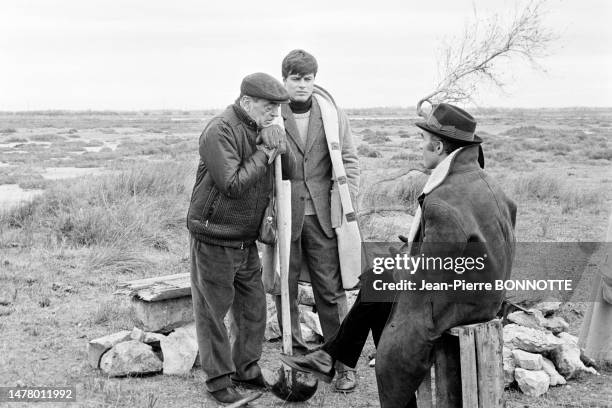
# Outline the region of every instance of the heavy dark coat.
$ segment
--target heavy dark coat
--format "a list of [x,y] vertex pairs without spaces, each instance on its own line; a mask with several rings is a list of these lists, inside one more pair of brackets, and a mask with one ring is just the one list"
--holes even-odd
[[[486,256],[487,266],[476,279],[480,282],[492,282],[497,279],[507,279],[510,275],[515,246],[514,228],[516,217],[516,205],[478,165],[478,146],[470,146],[459,151],[450,165],[449,173],[441,184],[419,199],[422,211],[419,231],[411,252],[429,257],[447,257]],[[386,408],[395,408],[408,406],[431,364],[431,355],[434,342],[448,329],[458,325],[489,320],[495,316],[502,302],[504,293],[500,291],[480,291],[468,296],[453,296],[448,292],[404,291],[399,294],[380,341],[377,352],[376,371],[381,407]],[[451,282],[455,279],[474,279],[474,275],[461,275],[446,271],[445,279]],[[415,276],[428,273],[428,271],[417,271]]]
[[[265,153],[256,149],[256,141],[259,130],[256,124],[239,105],[235,104],[227,107],[222,114],[212,119],[201,134],[199,148],[200,159],[187,218],[187,228],[197,240],[210,244],[238,248],[253,244],[257,238],[264,211],[269,201],[273,183],[272,166],[267,164],[268,159]],[[292,178],[295,172],[295,157],[289,148],[287,153],[282,155],[283,178],[288,179]]]

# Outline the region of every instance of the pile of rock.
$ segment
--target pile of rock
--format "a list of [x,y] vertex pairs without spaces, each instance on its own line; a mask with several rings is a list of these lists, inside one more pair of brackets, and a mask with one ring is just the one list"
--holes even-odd
[[511,323],[505,326],[503,330],[504,345],[503,350],[503,362],[505,383],[507,387],[516,383],[522,392],[531,396],[538,396],[547,392],[550,386],[565,385],[566,381],[577,376],[581,373],[598,374],[594,368],[585,366],[583,359],[586,360],[578,345],[578,338],[566,332],[569,326],[564,319],[553,314],[559,309],[561,302],[542,302],[524,311],[517,311],[508,315],[508,319]]
[[135,327],[132,331],[126,330],[90,341],[87,348],[89,362],[92,367],[101,369],[104,374],[113,377],[131,375],[161,373],[171,375],[183,375],[188,373],[197,362],[198,348],[194,323],[177,328],[167,335],[153,332],[147,332]]
[[[189,274],[172,275],[143,279],[120,283],[116,294],[128,295],[131,300],[135,319],[139,327],[122,331],[92,340],[88,344],[88,358],[92,367],[99,368],[108,376],[120,376],[157,373],[176,375],[187,374],[198,361],[198,349],[191,298]],[[305,341],[317,343],[321,342],[323,335],[318,315],[315,310],[314,296],[310,285],[300,283],[298,299],[302,335]],[[272,341],[280,338],[282,334],[280,329],[273,296],[267,295],[267,322],[265,340]],[[354,301],[357,292],[347,292],[350,306]]]
[[[298,287],[298,306],[300,314],[300,326],[303,338],[306,342],[319,343],[323,340],[323,334],[318,314],[316,312],[314,296],[311,285],[306,283],[300,283]],[[268,341],[274,341],[280,338],[282,334],[279,326],[277,313],[273,296],[267,295],[267,324],[265,338]],[[357,291],[347,291],[348,307],[350,309],[357,295]]]

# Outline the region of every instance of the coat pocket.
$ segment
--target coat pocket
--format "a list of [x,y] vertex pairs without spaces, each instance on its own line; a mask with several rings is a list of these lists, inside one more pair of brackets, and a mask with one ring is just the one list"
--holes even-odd
[[214,216],[219,199],[220,194],[218,190],[213,186],[212,187],[210,193],[206,201],[202,211],[202,222],[207,224],[210,219]]

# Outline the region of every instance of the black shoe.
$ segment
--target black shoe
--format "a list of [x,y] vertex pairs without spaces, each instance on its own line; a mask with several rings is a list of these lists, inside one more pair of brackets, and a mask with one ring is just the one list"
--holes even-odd
[[231,380],[234,385],[249,389],[253,389],[264,390],[269,388],[268,384],[265,380],[262,374],[258,374],[260,375],[254,378],[246,380],[234,378],[232,376]]
[[234,386],[230,386],[225,388],[215,391],[209,393],[215,400],[221,403],[232,403],[238,401],[244,397],[239,393],[237,391]]
[[322,349],[303,356],[293,356],[281,355],[281,361],[282,361],[289,366],[299,371],[307,372],[312,374],[323,381],[330,383],[335,374],[334,361],[332,357]]

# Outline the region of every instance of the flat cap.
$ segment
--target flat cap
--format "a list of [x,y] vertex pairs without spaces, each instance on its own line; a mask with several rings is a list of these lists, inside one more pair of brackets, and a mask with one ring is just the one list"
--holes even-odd
[[255,73],[249,75],[244,78],[241,84],[241,94],[264,99],[277,103],[288,103],[289,99],[289,95],[280,81],[265,73]]

